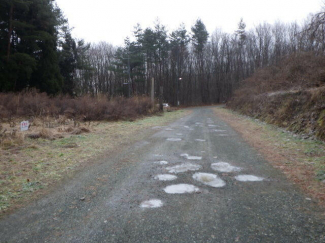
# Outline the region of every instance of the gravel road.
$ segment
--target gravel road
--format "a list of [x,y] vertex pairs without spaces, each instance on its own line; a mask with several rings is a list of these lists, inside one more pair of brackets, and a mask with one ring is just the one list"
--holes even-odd
[[211,108],[194,108],[191,114],[165,127],[155,127],[139,134],[139,141],[103,158],[80,172],[72,179],[62,184],[50,194],[13,214],[7,216],[0,221],[0,242],[150,242],[154,243],[163,242],[277,242],[289,243],[308,242],[325,242],[325,223],[322,211],[315,202],[306,196],[279,171],[274,168],[255,150],[251,147],[230,127],[215,116]]

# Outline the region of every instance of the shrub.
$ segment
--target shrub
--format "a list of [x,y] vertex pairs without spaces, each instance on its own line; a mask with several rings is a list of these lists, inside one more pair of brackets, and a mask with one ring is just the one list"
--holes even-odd
[[10,120],[13,117],[23,117],[28,120],[31,117],[58,117],[64,115],[68,118],[72,118],[76,120],[90,121],[99,120],[106,120],[110,121],[122,119],[129,120],[140,116],[147,115],[155,111],[148,97],[135,97],[129,98],[117,97],[110,99],[103,95],[95,97],[88,95],[76,98],[72,98],[62,95],[54,97],[50,97],[44,93],[40,93],[33,89],[19,93],[0,93],[0,119],[6,119]]

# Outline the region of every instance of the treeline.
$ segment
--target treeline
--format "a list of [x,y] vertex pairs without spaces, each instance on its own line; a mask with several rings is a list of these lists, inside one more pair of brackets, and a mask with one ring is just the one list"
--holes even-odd
[[34,87],[52,94],[61,92],[76,96],[87,94],[97,95],[103,93],[110,97],[119,96],[149,95],[154,80],[155,96],[174,105],[178,103],[187,105],[215,103],[227,101],[240,81],[250,76],[259,68],[279,63],[283,57],[302,52],[313,52],[317,55],[325,55],[325,17],[323,11],[308,18],[304,24],[284,24],[279,22],[272,25],[267,23],[261,24],[247,31],[244,20],[240,20],[237,31],[231,34],[218,30],[211,34],[207,32],[205,25],[199,18],[189,32],[184,25],[169,33],[163,24],[157,22],[153,28],[143,28],[137,24],[132,38],[126,38],[124,47],[116,47],[104,42],[90,45],[72,38],[67,21],[63,17],[58,7],[48,0],[33,0],[23,4],[21,0],[1,0],[0,12],[1,16],[1,58],[0,91],[18,91],[28,87]]

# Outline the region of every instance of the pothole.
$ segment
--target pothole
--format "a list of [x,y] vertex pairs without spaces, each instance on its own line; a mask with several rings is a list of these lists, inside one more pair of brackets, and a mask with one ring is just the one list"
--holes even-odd
[[157,199],[150,199],[152,200],[143,201],[140,205],[140,207],[145,208],[157,208],[163,206],[163,202],[161,200]]
[[158,161],[154,162],[156,164],[165,165],[169,163],[166,161]]
[[190,193],[199,192],[200,190],[199,188],[193,185],[189,184],[177,184],[168,186],[164,189],[165,192],[171,194],[179,194]]
[[193,175],[193,179],[198,181],[206,185],[213,187],[222,187],[226,185],[226,183],[220,178],[217,175],[208,173],[196,173]]
[[217,163],[212,163],[211,166],[212,169],[220,172],[238,172],[242,170],[242,168],[230,165],[229,163],[223,162],[219,162]]
[[183,139],[179,138],[167,138],[167,141],[175,141],[173,142],[177,141],[181,141]]
[[162,181],[171,181],[177,179],[177,176],[169,174],[158,174],[160,175],[156,175],[154,178],[154,179]]
[[236,180],[244,182],[262,181],[264,180],[264,178],[253,175],[239,175],[235,177]]
[[202,157],[200,156],[191,156],[187,154],[182,154],[179,156],[184,157],[189,160],[202,160]]
[[168,173],[180,173],[190,171],[195,171],[200,169],[201,167],[200,165],[189,163],[185,163],[181,164],[169,167],[166,167],[166,170],[170,172]]

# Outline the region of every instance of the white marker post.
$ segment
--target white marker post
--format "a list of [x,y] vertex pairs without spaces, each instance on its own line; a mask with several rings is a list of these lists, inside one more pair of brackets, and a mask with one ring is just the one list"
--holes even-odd
[[20,125],[21,132],[22,131],[27,131],[29,127],[29,121],[22,121]]

